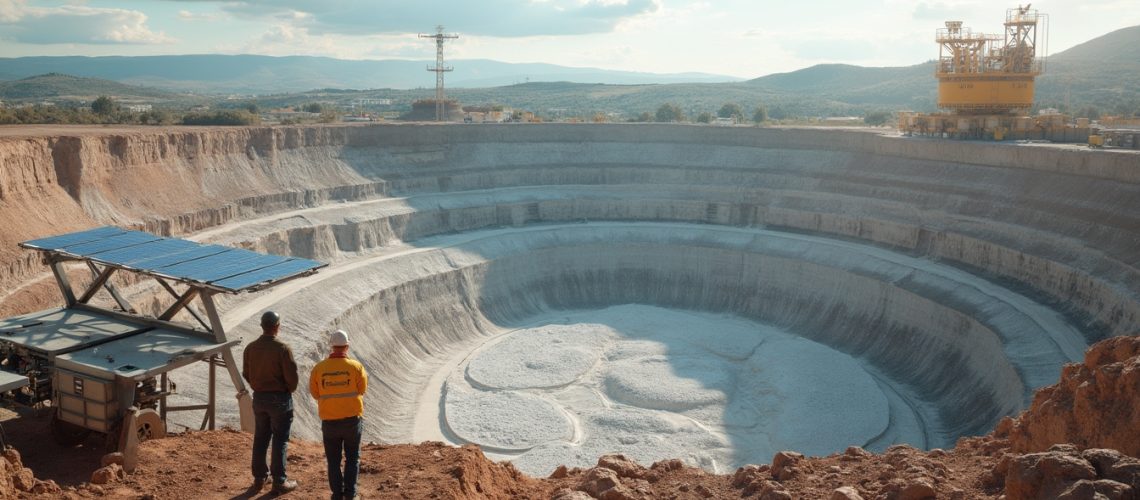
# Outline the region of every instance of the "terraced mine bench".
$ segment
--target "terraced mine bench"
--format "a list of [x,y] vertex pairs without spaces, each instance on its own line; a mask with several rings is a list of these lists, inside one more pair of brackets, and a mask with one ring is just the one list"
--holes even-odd
[[[232,350],[239,340],[228,340],[213,299],[216,294],[256,291],[314,273],[326,264],[306,259],[265,254],[224,246],[203,244],[108,226],[69,234],[23,242],[22,247],[42,252],[54,275],[65,300],[66,306],[0,320],[0,392],[6,400],[26,406],[51,408],[51,430],[54,440],[67,445],[81,442],[93,432],[104,434],[109,446],[125,453],[128,469],[132,468],[135,448],[140,441],[164,436],[168,412],[205,410],[201,429],[215,428],[216,368],[225,367],[237,392],[242,428],[252,431],[252,403],[236,365]],[[140,315],[109,281],[117,270],[154,278],[174,299],[157,318]],[[210,364],[208,401],[203,404],[176,406],[167,404],[167,397],[176,392],[168,372],[200,360]],[[65,265],[80,262],[89,269],[93,278],[80,293],[72,286]],[[117,310],[90,303],[104,289],[117,306]],[[183,311],[199,325],[185,324],[173,320]],[[192,306],[197,300],[203,311]]]

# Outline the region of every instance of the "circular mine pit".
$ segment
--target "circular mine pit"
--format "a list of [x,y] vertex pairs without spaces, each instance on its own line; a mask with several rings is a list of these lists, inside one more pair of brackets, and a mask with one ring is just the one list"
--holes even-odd
[[[782,449],[803,449],[815,454],[831,451],[827,443],[870,443],[886,432],[891,420],[889,402],[873,376],[849,355],[765,325],[727,315],[629,304],[592,311],[552,313],[535,325],[499,335],[477,349],[449,375],[444,385],[441,409],[446,438],[479,444],[487,453],[511,459],[519,468],[539,475],[563,463],[567,456],[599,456],[616,449],[643,463],[679,456],[716,470],[741,461],[753,461]],[[505,447],[496,439],[528,435],[539,429],[573,430],[531,442],[525,447]],[[512,405],[505,411],[496,404],[472,405],[473,393]],[[544,402],[544,406],[512,404],[528,396]],[[922,442],[922,433],[900,436],[910,442]],[[486,439],[465,430],[473,426],[485,431]]]
[[[826,455],[856,444],[876,451],[898,442],[926,448],[951,446],[960,436],[988,432],[1000,418],[1025,408],[1033,389],[1055,382],[1063,364],[1079,359],[1089,339],[1130,332],[1140,316],[1134,291],[1137,287],[1134,217],[1140,207],[1140,186],[1114,178],[1131,176],[1129,165],[1028,148],[1013,150],[827,131],[651,126],[377,127],[351,129],[342,143],[289,157],[283,168],[334,158],[347,173],[365,179],[386,195],[312,204],[205,233],[210,240],[332,262],[316,276],[284,284],[269,294],[221,304],[247,342],[256,335],[256,317],[265,309],[279,310],[303,372],[327,354],[322,334],[343,327],[353,336],[352,354],[372,372],[365,422],[366,439],[389,442],[477,443],[496,458],[513,460],[522,470],[544,476],[556,465],[589,466],[603,453],[624,453],[642,462],[675,457],[717,472],[767,460],[781,448]],[[293,434],[317,439],[320,425],[312,402],[301,396]],[[1095,176],[1064,172],[1069,163],[1085,165]],[[222,421],[235,421],[233,408],[222,408]]]
[[675,456],[718,472],[764,460],[783,448],[824,455],[854,444],[878,450],[899,442],[928,447],[948,446],[960,435],[984,432],[999,418],[1023,407],[1031,390],[1055,378],[1059,366],[1081,350],[1083,338],[1061,315],[1014,292],[957,268],[873,246],[823,237],[757,229],[673,223],[599,222],[488,229],[426,238],[329,272],[326,278],[282,302],[309,310],[367,290],[373,291],[331,321],[376,340],[353,345],[353,354],[385,372],[368,403],[382,415],[369,421],[400,440],[475,443],[496,458],[509,459],[529,474],[547,474],[556,465],[586,466],[605,453],[620,452],[646,463]]

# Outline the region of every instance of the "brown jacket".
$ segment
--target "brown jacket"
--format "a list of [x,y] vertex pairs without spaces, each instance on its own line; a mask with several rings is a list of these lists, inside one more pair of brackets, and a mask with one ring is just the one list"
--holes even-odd
[[298,368],[295,362],[290,347],[273,336],[262,335],[246,347],[243,353],[243,362],[242,373],[243,377],[250,385],[254,392],[282,392],[291,393],[295,391],[298,385]]

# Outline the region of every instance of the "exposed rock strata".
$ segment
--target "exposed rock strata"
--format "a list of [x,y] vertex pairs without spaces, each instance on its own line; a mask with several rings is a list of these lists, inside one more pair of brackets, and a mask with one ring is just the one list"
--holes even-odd
[[1042,388],[1035,395],[1031,407],[1015,419],[1004,421],[998,428],[998,435],[1007,435],[1015,452],[1043,452],[1060,443],[1070,443],[1080,448],[1109,448],[1118,450],[1133,457],[1140,457],[1140,344],[1140,337],[1128,336],[1109,339],[1093,346],[1086,355],[1083,363],[1066,365],[1057,384]]
[[[397,243],[450,233],[547,223],[614,221],[689,222],[755,229],[766,227],[853,239],[951,263],[1005,283],[1055,307],[1089,340],[1133,331],[1140,320],[1140,276],[1134,264],[1140,256],[1140,175],[1135,155],[898,138],[837,131],[610,125],[550,126],[416,126],[200,129],[0,139],[0,155],[6,168],[0,175],[0,225],[11,229],[0,235],[0,284],[9,289],[40,270],[28,254],[15,249],[14,242],[96,224],[121,224],[175,235],[210,228],[210,239],[271,251],[349,262]],[[940,422],[950,436],[982,429],[998,415],[1017,409],[1035,383],[1023,384],[1033,371],[999,359],[987,364],[981,354],[944,358],[973,368],[983,384],[939,385],[933,372],[916,372],[922,365],[888,363],[892,339],[925,357],[961,341],[958,332],[983,343],[1027,339],[1047,354],[1024,365],[1056,366],[1073,347],[1041,335],[1013,336],[992,324],[1005,313],[986,309],[985,301],[940,301],[918,277],[837,267],[840,282],[772,297],[788,303],[755,313],[763,319],[790,323],[814,321],[799,306],[819,299],[818,290],[844,295],[814,315],[821,322],[834,312],[854,327],[829,333],[831,343],[866,356],[939,401],[988,400],[977,415]],[[383,279],[361,272],[343,280],[371,280],[373,295],[338,294],[331,280],[322,297],[297,297],[297,308],[323,306],[327,312],[296,320],[299,329],[315,334],[340,324],[377,325],[375,359],[391,360],[391,398],[408,400],[424,383],[426,370],[478,336],[497,333],[500,322],[559,307],[592,305],[572,295],[515,303],[478,297],[506,297],[518,290],[495,280],[517,269],[539,269],[545,258],[565,259],[584,282],[598,277],[588,262],[554,248],[483,264],[446,251],[422,257],[429,275],[391,272]],[[755,304],[728,304],[711,289],[709,297],[659,297],[663,306],[693,300],[710,311],[747,311]],[[589,286],[619,291],[594,306],[635,298],[614,285],[627,277],[616,273]],[[684,273],[679,247],[653,248],[651,243],[622,262],[636,262],[640,253],[656,251]],[[893,331],[892,335],[867,343],[859,331]],[[787,255],[776,267],[817,266]],[[714,249],[724,262],[740,262],[740,253]],[[784,276],[778,291],[796,290],[797,279]],[[533,273],[529,287],[538,288],[551,277]],[[644,284],[669,283],[643,269]],[[948,332],[922,334],[928,324],[941,324]],[[411,418],[406,409],[392,410],[395,420]],[[280,219],[241,223],[277,213]],[[402,195],[400,200],[375,200],[386,195]],[[377,201],[334,205],[331,201]],[[694,279],[715,275],[708,268]],[[685,290],[680,285],[650,290]]]
[[[635,192],[647,183],[677,186],[660,200],[668,206],[689,188],[722,186],[724,190],[687,198],[691,212],[659,212],[658,219],[783,227],[863,239],[945,259],[1026,285],[1089,324],[1091,338],[1130,331],[1138,324],[1136,254],[1138,179],[1136,155],[896,138],[838,131],[602,125],[454,127],[412,126],[190,129],[168,132],[144,128],[132,133],[65,132],[57,137],[7,137],[0,139],[0,154],[6,167],[0,178],[0,221],[8,230],[0,238],[0,284],[10,285],[37,272],[37,266],[13,243],[54,232],[111,223],[178,235],[265,214],[341,200],[358,200],[394,192],[409,194],[521,186],[622,185]],[[547,208],[520,204],[522,222],[546,221]],[[589,203],[575,203],[574,211],[590,217]],[[615,218],[636,217],[619,208],[608,212]],[[454,222],[438,220],[445,232]],[[417,214],[435,207],[415,206]]]

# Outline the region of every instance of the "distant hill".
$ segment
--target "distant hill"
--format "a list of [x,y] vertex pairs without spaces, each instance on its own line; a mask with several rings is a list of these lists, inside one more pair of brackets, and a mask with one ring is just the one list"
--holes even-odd
[[[1067,96],[1072,111],[1091,106],[1104,113],[1140,112],[1140,25],[1115,31],[1066,50],[1047,58],[1045,73],[1037,79],[1036,100],[1038,107],[1063,107]],[[857,106],[878,106],[897,109],[933,110],[938,95],[933,62],[903,67],[865,67],[835,64],[818,65],[788,73],[770,75],[747,82],[770,92],[821,98],[842,102]]]
[[104,79],[81,77],[57,73],[49,73],[11,81],[0,82],[0,100],[28,100],[68,98],[87,100],[100,96],[109,96],[121,99],[170,99],[179,96],[176,94],[152,88],[127,85],[117,82]]
[[[107,79],[131,84],[202,93],[228,93],[261,94],[304,91],[321,88],[366,89],[434,87],[435,77],[425,69],[435,61],[365,60],[344,60],[322,57],[299,56],[277,57],[250,55],[178,55],[174,56],[108,57],[40,57],[0,58],[0,79],[12,79],[53,72]],[[733,77],[697,73],[663,74],[611,71],[592,68],[576,68],[547,64],[517,64],[486,60],[454,60],[447,63],[456,69],[446,75],[449,87],[490,87],[538,81],[567,81],[584,83],[637,84],[691,82],[726,82],[740,80]]]
[[748,81],[752,85],[774,92],[829,99],[866,107],[909,108],[920,110],[931,110],[936,98],[937,87],[933,75],[934,69],[933,62],[905,67],[866,67],[838,64],[823,64],[788,73],[775,74]]
[[[548,116],[591,116],[596,113],[616,113],[621,120],[655,110],[664,103],[677,104],[690,117],[703,112],[714,112],[727,102],[739,103],[749,115],[762,102],[773,115],[818,116],[860,115],[869,111],[935,111],[937,86],[932,62],[900,67],[865,67],[837,64],[826,64],[745,81],[705,74],[646,74],[540,64],[513,64],[484,60],[449,61],[456,69],[447,75],[448,95],[464,104],[505,106],[536,111]],[[18,78],[55,71],[152,87],[216,94],[234,93],[247,95],[218,102],[218,107],[239,106],[254,100],[263,109],[316,101],[348,107],[361,98],[392,99],[389,111],[407,111],[413,100],[433,97],[434,77],[425,70],[429,62],[405,61],[350,61],[316,57],[292,57],[191,55],[140,57],[35,57],[0,59],[0,78]],[[1140,110],[1140,26],[1111,32],[1048,58],[1045,74],[1037,79],[1037,106],[1063,108],[1067,101],[1071,111],[1096,108],[1100,113],[1131,114]],[[120,95],[127,91],[107,88],[105,81],[99,94]],[[936,53],[936,45],[930,41],[930,54]]]
[[1075,46],[1051,57],[1051,61],[1068,63],[1091,62],[1110,60],[1114,63],[1132,67],[1140,67],[1140,25],[1117,30]]
[[1047,61],[1045,74],[1037,81],[1037,102],[1041,106],[1062,108],[1067,98],[1073,111],[1086,107],[1094,107],[1102,113],[1120,114],[1140,111],[1140,25],[1118,30],[1068,49],[1051,57]]

